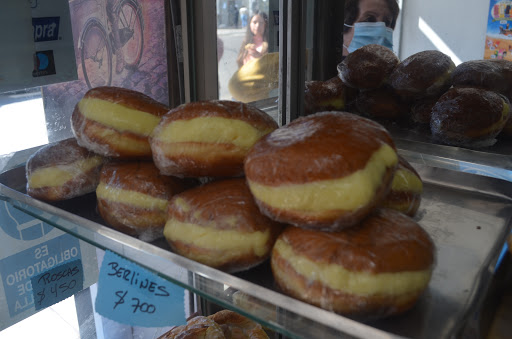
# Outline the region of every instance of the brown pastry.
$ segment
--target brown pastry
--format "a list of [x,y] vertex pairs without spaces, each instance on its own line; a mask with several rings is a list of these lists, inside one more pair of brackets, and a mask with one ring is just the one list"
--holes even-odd
[[377,88],[385,84],[395,67],[399,64],[400,60],[391,49],[377,44],[369,44],[358,49],[348,55],[337,67],[339,76],[345,85],[355,88],[364,90]]
[[510,103],[505,97],[494,92],[481,89],[471,88],[453,88],[443,94],[432,109],[431,124],[430,124],[433,137],[441,142],[451,145],[457,146],[478,147],[490,146],[496,141],[495,137],[501,132],[509,118]]
[[325,81],[314,80],[316,81],[306,81],[305,85],[304,102],[304,111],[305,115],[309,115],[323,111],[336,111],[345,110],[346,104],[351,101],[356,94],[355,90],[344,85],[340,78],[338,76]]
[[454,87],[473,87],[487,89],[507,96],[509,100],[512,98],[512,62],[507,60],[499,59],[487,59],[485,60],[472,60],[461,63],[455,68],[451,76],[451,81]]
[[144,241],[150,241],[163,237],[163,230],[167,217],[167,206],[171,197],[191,187],[191,183],[175,177],[161,175],[153,163],[137,161],[123,162],[119,161],[109,163],[104,166],[101,172],[100,182],[96,190],[98,210],[103,219],[114,228],[128,234],[133,235]]
[[439,99],[439,95],[434,97],[427,97],[421,98],[417,100],[411,105],[410,116],[410,120],[415,123],[423,125],[428,125],[428,128],[430,128],[430,124],[432,113],[432,109]]
[[411,217],[415,216],[421,202],[421,195],[423,191],[423,183],[418,173],[405,158],[400,155],[397,169],[393,178],[391,189],[388,194],[381,203],[381,206],[397,210]]
[[176,253],[209,266],[230,272],[246,270],[261,263],[269,257],[271,249],[277,236],[281,229],[280,225],[260,213],[243,178],[232,179],[215,181],[184,192],[173,197],[169,205],[168,216],[164,231],[164,235],[171,247]]
[[162,118],[160,123],[155,129],[150,139],[154,162],[163,174],[184,177],[222,177],[239,176],[243,174],[243,161],[248,151],[257,140],[278,127],[277,123],[263,111],[243,103],[223,100],[214,100],[184,104],[172,110]]
[[450,78],[455,66],[450,57],[439,51],[435,50],[426,50],[414,54],[401,61],[390,75],[389,82],[397,93],[406,98],[416,98],[428,96],[435,96],[439,95],[448,89],[451,85]]
[[261,325],[235,312],[228,310],[223,310],[207,317],[216,322],[222,329],[226,338],[233,339],[268,339],[269,337],[263,329]]
[[35,198],[50,201],[55,201],[64,200],[84,195],[88,193],[94,192],[98,184],[101,167],[105,161],[105,158],[91,152],[85,148],[81,147],[73,137],[44,146],[34,153],[28,160],[26,164],[27,194]]
[[373,121],[347,112],[324,112],[297,119],[269,134],[256,143],[247,156],[245,162],[246,178],[252,193],[261,211],[272,219],[302,227],[326,230],[337,230],[355,225],[366,216],[388,192],[398,160],[393,140],[385,128]]
[[384,317],[401,313],[411,308],[428,285],[431,277],[434,264],[434,245],[428,234],[414,221],[400,212],[388,209],[378,209],[358,226],[337,232],[325,232],[289,227],[279,236],[272,252],[271,263],[274,279],[281,290],[293,297],[334,312],[362,319]]
[[404,101],[388,86],[383,86],[372,90],[360,91],[355,102],[355,105],[358,112],[369,117],[377,119],[398,119],[405,116],[409,111],[409,105]]
[[186,325],[178,326],[173,328],[169,331],[157,339],[226,339],[226,338],[221,328],[215,321],[204,316],[197,316],[188,321]]
[[139,92],[123,88],[113,87],[97,87],[88,91],[75,107],[71,117],[71,124],[72,130],[80,145],[98,154],[109,157],[122,158],[151,158],[151,150],[148,138],[155,126],[159,123],[162,116],[169,111],[168,107]]

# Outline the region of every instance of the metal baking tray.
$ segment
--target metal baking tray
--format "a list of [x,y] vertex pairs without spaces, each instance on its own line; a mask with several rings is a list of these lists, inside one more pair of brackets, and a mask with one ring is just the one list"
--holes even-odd
[[425,183],[420,207],[416,219],[432,237],[436,245],[436,265],[430,285],[413,309],[402,315],[368,323],[361,323],[294,299],[279,292],[274,285],[268,262],[252,269],[238,274],[228,274],[172,253],[164,240],[147,243],[114,230],[106,225],[96,212],[96,202],[94,193],[67,201],[51,204],[36,200],[26,195],[25,190],[26,183],[24,166],[13,168],[0,174],[0,198],[17,208],[102,249],[108,249],[221,306],[234,310],[292,338],[436,338],[479,337],[476,333],[479,312],[485,312],[482,306],[494,274],[499,255],[512,224],[512,182],[485,176],[471,174],[413,163]]

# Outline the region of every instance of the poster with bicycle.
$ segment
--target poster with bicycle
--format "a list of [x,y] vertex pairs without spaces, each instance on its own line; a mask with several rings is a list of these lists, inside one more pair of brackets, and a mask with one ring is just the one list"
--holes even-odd
[[512,1],[496,0],[490,0],[490,3],[488,15],[487,29],[484,54],[484,59],[501,59],[512,60]]
[[75,57],[78,73],[78,81],[64,83],[43,87],[43,98],[47,125],[53,124],[55,131],[50,142],[69,137],[70,127],[69,118],[76,104],[89,88],[104,86],[114,86],[132,89],[146,94],[164,104],[168,104],[168,88],[166,24],[167,17],[164,7],[164,0],[70,0],[69,3],[75,49]]

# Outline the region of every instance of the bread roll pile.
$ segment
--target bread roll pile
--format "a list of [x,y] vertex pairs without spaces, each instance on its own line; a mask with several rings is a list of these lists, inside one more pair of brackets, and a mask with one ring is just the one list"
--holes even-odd
[[[237,272],[249,269],[269,259],[277,289],[298,299],[347,316],[370,318],[390,316],[410,309],[428,285],[434,265],[434,246],[428,234],[412,219],[419,207],[423,188],[421,179],[407,161],[398,156],[393,140],[385,128],[376,122],[355,114],[339,111],[322,112],[303,117],[281,127],[264,112],[239,102],[216,100],[184,104],[162,114],[162,105],[133,91],[105,87],[93,89],[78,103],[72,118],[82,123],[72,124],[77,146],[103,159],[101,169],[94,172],[98,212],[107,224],[120,231],[147,241],[165,236],[171,250],[194,261],[228,272]],[[30,177],[26,192],[33,192]],[[46,157],[48,165],[54,161],[54,157]]]
[[512,98],[512,62],[505,60],[474,60],[463,62],[456,67],[450,57],[439,51],[429,50],[418,52],[402,60],[398,59],[389,48],[378,45],[366,45],[348,55],[338,66],[338,76],[341,81],[337,83],[331,79],[324,81],[307,82],[305,93],[305,115],[333,109],[321,103],[332,101],[333,93],[337,93],[336,110],[343,110],[381,121],[395,121],[406,128],[423,130],[430,134],[432,142],[475,149],[491,146],[501,139],[510,138],[512,134],[512,119],[510,119],[510,102]]

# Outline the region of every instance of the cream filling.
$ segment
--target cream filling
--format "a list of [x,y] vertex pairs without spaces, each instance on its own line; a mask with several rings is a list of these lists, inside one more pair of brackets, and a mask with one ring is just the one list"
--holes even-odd
[[30,187],[35,189],[45,187],[56,187],[64,184],[76,177],[89,171],[103,162],[103,157],[95,156],[90,158],[79,160],[71,164],[48,167],[38,169],[32,172],[28,179],[28,183]]
[[423,189],[423,184],[421,180],[412,172],[406,169],[398,169],[395,173],[392,183],[392,191],[405,191],[410,192],[421,193]]
[[293,184],[274,187],[256,183],[249,180],[249,185],[252,193],[257,199],[274,208],[312,212],[317,211],[340,210],[353,210],[368,204],[374,196],[377,189],[380,185],[386,170],[396,164],[398,160],[396,152],[389,145],[385,144],[373,154],[364,168],[350,175],[340,179],[324,180],[301,184]]
[[226,252],[233,256],[239,253],[253,252],[257,256],[264,256],[268,250],[267,242],[270,236],[270,229],[263,232],[259,231],[249,233],[233,230],[226,230],[200,226],[190,223],[184,223],[171,218],[168,219],[164,229],[164,235],[167,240],[172,242],[179,241],[188,244],[192,244],[201,248],[209,250],[220,251]]
[[161,118],[152,114],[127,107],[120,104],[93,98],[84,98],[78,103],[80,111],[84,117],[120,131],[127,131],[146,136],[149,136],[153,130],[158,124]]
[[259,139],[273,130],[271,129],[260,130],[241,120],[218,117],[200,117],[189,120],[182,120],[174,121],[161,129],[154,137],[158,140],[169,143],[190,142],[219,143],[230,143],[240,147],[248,149]]
[[431,270],[414,271],[395,273],[381,273],[373,274],[366,272],[354,272],[344,268],[339,265],[314,262],[305,257],[294,252],[291,246],[279,238],[274,246],[274,250],[290,264],[294,271],[303,276],[310,281],[318,281],[327,286],[335,290],[339,290],[360,296],[375,295],[385,295],[392,296],[421,291],[429,283],[431,276]]
[[98,198],[113,202],[126,204],[146,209],[156,209],[165,212],[168,204],[168,200],[154,197],[148,195],[143,193],[121,189],[108,186],[104,183],[100,182],[96,190],[96,194]]

